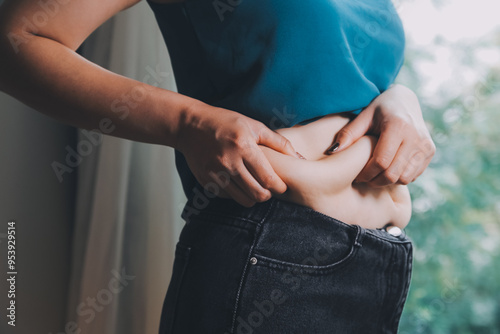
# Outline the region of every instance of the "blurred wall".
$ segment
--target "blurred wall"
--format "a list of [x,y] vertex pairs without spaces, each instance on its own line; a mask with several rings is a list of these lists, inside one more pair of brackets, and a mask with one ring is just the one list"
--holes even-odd
[[[64,174],[63,182],[59,182],[51,166],[52,161],[64,162],[66,153],[65,147],[74,143],[76,136],[75,129],[58,123],[36,112],[4,94],[0,93],[0,316],[0,334],[19,333],[54,333],[55,329],[64,328],[69,274],[71,232],[72,228],[76,172]],[[12,327],[7,324],[6,310],[8,301],[7,295],[8,289],[6,278],[7,242],[7,224],[9,220],[16,220],[16,327]]]

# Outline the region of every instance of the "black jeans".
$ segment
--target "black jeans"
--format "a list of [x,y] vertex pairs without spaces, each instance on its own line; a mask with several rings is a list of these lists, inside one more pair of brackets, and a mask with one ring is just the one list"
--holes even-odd
[[275,199],[260,203],[251,208],[245,208],[230,200],[213,198],[201,205],[192,201],[187,203],[183,216],[187,220],[177,244],[173,272],[163,308],[160,329],[160,334],[200,334],[204,333],[227,334],[261,333],[265,334],[354,333],[368,334],[379,333],[396,333],[410,283],[412,260],[412,244],[404,233],[396,237],[381,229],[366,229],[356,225],[349,225],[303,206]]

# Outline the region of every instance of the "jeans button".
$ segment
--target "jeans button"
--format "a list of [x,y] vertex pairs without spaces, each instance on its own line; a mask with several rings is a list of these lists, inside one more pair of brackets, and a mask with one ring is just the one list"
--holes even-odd
[[402,234],[402,230],[398,227],[394,226],[391,226],[386,229],[387,232],[393,236],[397,237],[401,235]]

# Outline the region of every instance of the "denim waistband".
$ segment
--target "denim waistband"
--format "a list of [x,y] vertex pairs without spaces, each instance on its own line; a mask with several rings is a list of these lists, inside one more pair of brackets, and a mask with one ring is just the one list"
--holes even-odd
[[386,227],[374,229],[363,228],[356,225],[349,224],[299,204],[294,203],[274,198],[262,203],[258,203],[249,208],[243,206],[231,199],[225,199],[217,197],[210,197],[201,191],[186,203],[181,217],[187,222],[192,218],[196,217],[201,219],[208,218],[225,218],[226,222],[231,220],[249,223],[257,225],[267,222],[278,223],[286,223],[287,213],[302,216],[306,219],[314,218],[315,223],[334,224],[339,228],[350,230],[363,229],[367,235],[392,242],[399,242],[404,243],[411,242],[403,231],[400,236],[395,236],[388,233]]
[[257,224],[265,218],[276,199],[272,198],[265,202],[255,204],[255,205],[249,208],[243,206],[231,199],[227,199],[216,197],[208,197],[212,194],[200,193],[196,196],[195,196],[187,202],[182,213],[182,218],[187,222],[194,217],[201,217],[209,215],[221,215],[229,218],[233,218],[252,222]]

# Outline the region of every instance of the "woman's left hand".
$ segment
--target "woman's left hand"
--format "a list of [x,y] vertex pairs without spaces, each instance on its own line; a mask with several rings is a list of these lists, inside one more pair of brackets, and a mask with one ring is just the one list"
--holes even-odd
[[425,124],[418,99],[413,91],[403,85],[393,85],[376,98],[353,120],[337,133],[333,144],[327,153],[333,154],[344,150],[361,137],[367,134],[379,136],[373,155],[355,180],[359,182],[366,182],[372,186],[383,186],[396,183],[405,185],[410,183],[420,176],[429,164],[436,151],[435,145]]

